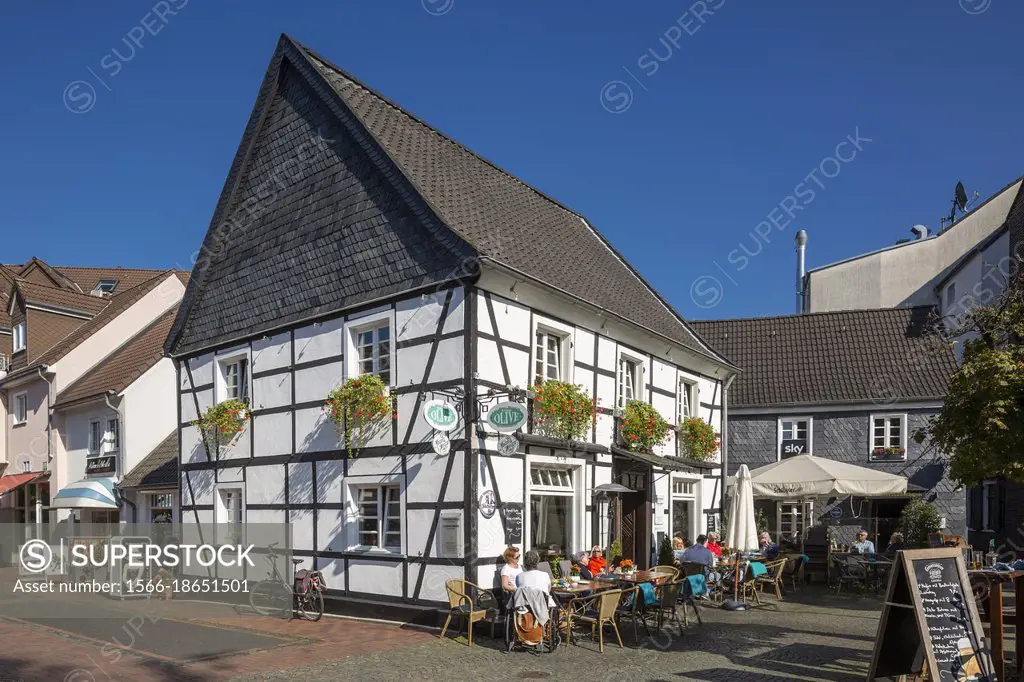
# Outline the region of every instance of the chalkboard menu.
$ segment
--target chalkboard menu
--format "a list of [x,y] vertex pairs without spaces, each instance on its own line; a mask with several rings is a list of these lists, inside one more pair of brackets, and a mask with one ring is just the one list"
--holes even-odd
[[506,503],[502,505],[505,528],[505,541],[506,545],[519,544],[523,542],[523,518],[524,508],[521,503]]
[[879,625],[869,680],[900,675],[922,675],[935,682],[950,681],[995,682],[991,658],[973,599],[961,550],[953,548],[901,551],[892,566],[886,600]]

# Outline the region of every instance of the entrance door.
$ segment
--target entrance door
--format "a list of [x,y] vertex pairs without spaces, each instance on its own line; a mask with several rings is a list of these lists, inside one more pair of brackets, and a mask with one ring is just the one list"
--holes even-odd
[[619,525],[620,536],[623,558],[632,559],[639,568],[648,568],[650,564],[651,542],[651,506],[649,500],[648,484],[651,468],[623,463],[617,473],[615,480],[637,492],[620,494],[621,518]]

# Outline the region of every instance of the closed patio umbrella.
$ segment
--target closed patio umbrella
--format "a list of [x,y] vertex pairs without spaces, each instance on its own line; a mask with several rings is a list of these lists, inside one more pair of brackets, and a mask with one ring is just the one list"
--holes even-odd
[[727,546],[738,551],[751,551],[759,549],[758,536],[755,518],[751,477],[748,467],[744,464],[740,466],[736,476],[736,484],[733,489],[730,501],[726,542]]

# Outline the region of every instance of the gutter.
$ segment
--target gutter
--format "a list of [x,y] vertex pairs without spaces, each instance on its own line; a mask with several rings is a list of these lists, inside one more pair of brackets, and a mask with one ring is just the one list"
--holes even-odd
[[47,383],[48,388],[47,393],[47,466],[48,469],[53,456],[52,453],[52,396],[53,388],[51,380],[47,379],[43,372],[49,370],[49,366],[41,365],[36,368],[40,378]]

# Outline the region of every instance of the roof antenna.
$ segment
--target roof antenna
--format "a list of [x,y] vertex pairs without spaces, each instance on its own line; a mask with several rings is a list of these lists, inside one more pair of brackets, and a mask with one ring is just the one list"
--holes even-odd
[[974,199],[978,198],[979,194],[976,190],[969,200],[966,191],[962,182],[958,182],[955,188],[950,212],[948,216],[943,218],[941,224],[942,230],[947,229],[947,223],[950,228],[955,223],[958,208],[962,217],[967,211],[967,207]]

